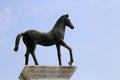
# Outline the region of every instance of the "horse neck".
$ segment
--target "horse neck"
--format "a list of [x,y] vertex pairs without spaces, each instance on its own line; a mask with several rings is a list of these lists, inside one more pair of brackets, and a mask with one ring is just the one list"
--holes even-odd
[[62,22],[61,22],[57,24],[55,24],[55,25],[51,31],[53,33],[57,33],[57,35],[60,35],[62,39],[63,37],[64,39],[65,29],[65,25],[63,20]]

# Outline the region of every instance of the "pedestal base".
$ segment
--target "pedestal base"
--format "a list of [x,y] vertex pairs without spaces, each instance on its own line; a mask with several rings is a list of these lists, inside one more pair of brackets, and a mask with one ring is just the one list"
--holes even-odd
[[25,66],[19,77],[20,80],[69,80],[70,78],[73,74],[76,69],[76,67],[74,66]]

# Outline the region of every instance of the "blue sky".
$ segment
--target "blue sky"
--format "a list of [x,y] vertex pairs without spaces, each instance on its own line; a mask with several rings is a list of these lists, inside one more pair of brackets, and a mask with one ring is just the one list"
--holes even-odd
[[[16,35],[21,32],[25,32],[26,30],[33,29],[45,32],[49,31],[54,25],[57,19],[61,16],[67,13],[69,14],[71,22],[72,22],[75,27],[74,31],[69,28],[66,29],[65,40],[64,40],[68,45],[72,47],[75,61],[73,65],[78,67],[76,71],[72,77],[71,80],[120,80],[120,21],[120,4],[120,0],[65,0],[59,0],[61,1],[53,0],[50,1],[46,0],[18,0],[20,1],[12,0],[1,0],[0,3],[0,58],[1,68],[0,66],[1,78],[3,80],[18,80],[18,77],[22,70],[24,66],[24,62],[25,46],[22,41],[23,40],[20,41],[19,50],[17,53],[13,51]],[[48,47],[38,46],[37,45],[36,53],[38,61],[40,65],[58,65],[56,50],[55,46]],[[62,57],[63,65],[67,65],[67,64],[69,60],[69,55],[68,50],[62,47]],[[30,55],[30,60],[29,64],[32,65],[34,64],[32,57]]]

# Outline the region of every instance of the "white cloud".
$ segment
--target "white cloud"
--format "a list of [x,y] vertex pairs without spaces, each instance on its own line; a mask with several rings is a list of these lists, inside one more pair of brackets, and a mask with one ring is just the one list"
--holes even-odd
[[8,26],[0,25],[0,33],[2,33],[6,31],[8,31],[9,27]]
[[5,7],[3,11],[3,21],[8,24],[12,23],[13,18],[12,14],[12,10],[10,9],[11,8]]
[[0,43],[3,43],[9,40],[11,38],[8,36],[4,36],[0,35]]
[[[13,23],[13,19],[14,17],[12,13],[12,10],[9,7],[5,7],[2,10],[0,10],[0,43],[3,43],[7,41],[10,39],[10,36],[7,36],[9,34],[8,32],[9,32],[9,29],[11,28],[11,25]],[[7,33],[8,33],[8,34]]]
[[6,7],[4,7],[0,12],[0,29],[1,32],[0,33],[2,33],[4,32],[3,31],[6,31],[10,28],[12,23],[13,23],[14,19],[14,17],[12,13],[12,10],[10,8]]

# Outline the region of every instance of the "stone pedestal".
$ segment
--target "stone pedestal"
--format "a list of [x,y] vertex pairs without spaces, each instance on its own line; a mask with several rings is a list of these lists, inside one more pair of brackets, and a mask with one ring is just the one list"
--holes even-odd
[[70,80],[70,78],[73,74],[76,69],[76,67],[74,66],[25,66],[19,77],[20,80]]

